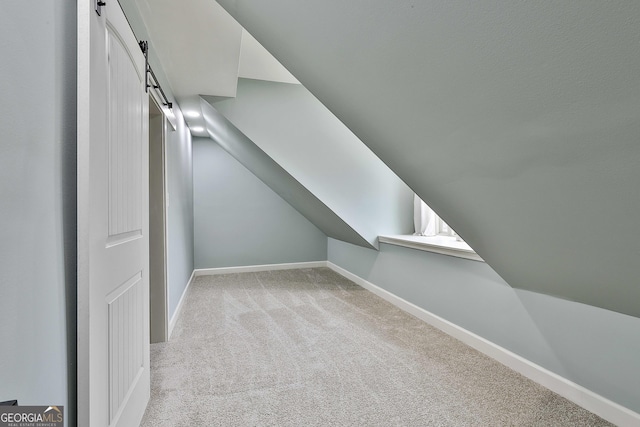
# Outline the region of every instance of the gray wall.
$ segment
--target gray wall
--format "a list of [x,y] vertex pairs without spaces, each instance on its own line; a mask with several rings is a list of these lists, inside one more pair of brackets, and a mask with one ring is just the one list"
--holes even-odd
[[437,212],[512,286],[570,299],[640,317],[638,270],[640,227],[636,224],[640,205],[637,186],[640,181],[640,42],[640,2],[633,0],[611,2],[575,0],[512,1],[506,0],[397,2],[380,0],[366,2],[308,1],[218,0],[251,34]]
[[236,98],[213,101],[212,105],[261,149],[368,241],[374,244],[380,234],[400,234],[412,232],[412,191],[341,122],[306,89],[300,85],[240,78],[238,82]]
[[293,208],[210,138],[194,138],[194,204],[195,226],[195,268],[206,268],[327,260],[327,236]]
[[519,355],[636,412],[640,412],[640,319],[600,308],[510,287],[485,263],[462,259],[385,244],[381,244],[378,252],[329,238],[328,260],[400,297]]
[[169,318],[171,319],[185,290],[194,268],[194,230],[193,187],[192,138],[177,104],[174,104],[174,111],[178,117],[176,131],[169,131],[166,141],[166,156],[167,168],[166,172],[167,186],[167,202],[168,206],[167,223],[168,230],[167,241],[167,280],[169,303]]
[[167,166],[166,175],[168,191],[168,213],[167,217],[168,231],[167,241],[168,249],[167,281],[169,302],[169,319],[173,316],[193,271],[194,262],[193,225],[193,183],[191,134],[187,127],[179,105],[177,104],[163,68],[141,15],[134,0],[118,0],[137,39],[149,41],[149,61],[162,87],[170,101],[173,101],[173,111],[176,117],[176,130],[168,133],[166,141],[166,150]]
[[49,2],[25,0],[1,2],[0,10],[0,91],[3,100],[0,106],[0,289],[0,401],[17,398],[22,405],[65,405],[66,414],[74,414],[75,366],[76,219],[75,212],[75,163],[76,2],[64,0]]

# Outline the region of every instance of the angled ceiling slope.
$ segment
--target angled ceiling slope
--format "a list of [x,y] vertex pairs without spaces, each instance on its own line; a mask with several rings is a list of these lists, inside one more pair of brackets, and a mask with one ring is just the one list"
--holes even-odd
[[411,233],[413,228],[412,214],[413,192],[341,122],[301,85],[240,78],[236,97],[227,99],[204,97],[210,103],[257,146],[369,242],[376,245],[378,235]]
[[548,294],[640,317],[640,288],[638,264],[640,257],[640,228],[637,223],[640,210],[640,142],[640,1],[586,2],[580,0],[521,2],[507,0],[398,2],[378,0],[364,3],[333,1],[217,0],[304,85],[430,205],[512,286]]
[[356,232],[337,215],[258,147],[246,136],[206,101],[202,99],[201,103],[202,113],[208,134],[216,142],[299,212],[328,236],[337,239],[342,240],[365,247],[374,247],[374,242],[369,242]]
[[290,73],[261,45],[257,41],[257,40],[243,28],[241,47],[239,68],[238,69],[238,76],[242,78],[246,78],[286,83],[299,84],[296,78]]

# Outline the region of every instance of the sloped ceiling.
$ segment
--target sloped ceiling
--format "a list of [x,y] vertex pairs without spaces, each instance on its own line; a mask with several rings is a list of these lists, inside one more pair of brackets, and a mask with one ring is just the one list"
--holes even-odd
[[202,113],[208,136],[235,158],[312,223],[328,236],[372,249],[377,244],[366,240],[320,200],[256,145],[204,99],[201,102]]
[[238,77],[245,78],[287,83],[299,84],[298,80],[272,56],[253,36],[243,29],[242,34],[240,60],[238,70]]
[[520,2],[508,0],[403,2],[375,0],[369,2],[268,0],[218,0],[238,21],[392,169],[432,207],[512,286],[549,294],[640,317],[640,227],[638,223],[640,208],[640,27],[640,3],[635,1],[603,2],[581,0]]
[[171,85],[174,95],[179,98],[203,93],[224,96],[235,96],[242,35],[242,27],[214,1],[202,0],[177,1],[173,0],[121,0],[124,4],[133,2],[139,11]]
[[235,96],[237,77],[292,83],[299,83],[286,69],[245,30],[219,4],[212,0],[193,0],[185,1],[163,0],[119,0],[132,25],[140,30],[137,20],[141,19],[146,31],[138,31],[140,37],[149,37],[152,51],[150,56],[157,56],[171,86],[171,92],[179,99],[197,100],[197,95],[205,95],[231,97]]
[[204,97],[236,127],[271,158],[334,212],[354,230],[373,245],[377,245],[378,236],[382,234],[407,234],[413,232],[412,210],[413,206],[413,192],[343,124],[301,85],[240,78],[236,97],[219,100],[215,97]]
[[[329,236],[371,248],[378,248],[378,234],[408,232],[411,224],[409,203],[398,203],[399,199],[409,199],[410,189],[320,103],[254,38],[245,30],[218,4],[210,0],[195,0],[185,3],[162,0],[120,0],[128,15],[130,22],[142,37],[148,37],[152,49],[151,56],[159,59],[154,65],[163,70],[177,99],[181,110],[194,136],[211,137]],[[238,76],[251,78],[253,82],[292,89],[297,98],[292,102],[305,111],[303,124],[292,120],[286,115],[301,113],[292,104],[291,99],[274,97],[259,100],[269,103],[289,103],[288,108],[271,116],[285,133],[284,138],[262,129],[252,136],[262,141],[269,138],[294,144],[266,153],[214,109],[202,106],[200,96],[207,96],[209,100],[235,100]],[[326,153],[323,159],[324,175],[300,182],[300,174],[292,176],[291,171],[300,171],[301,165],[296,162],[283,164],[274,161],[270,156],[293,151],[318,171],[319,153]],[[349,203],[339,202],[346,198],[344,188],[354,188],[353,181],[361,184],[357,191],[351,191]],[[303,145],[316,154],[313,160],[299,147]],[[317,195],[319,186],[333,189]],[[323,136],[322,147],[312,146]],[[265,115],[258,112],[258,116],[249,117],[250,121]],[[313,191],[305,186],[316,183]]]

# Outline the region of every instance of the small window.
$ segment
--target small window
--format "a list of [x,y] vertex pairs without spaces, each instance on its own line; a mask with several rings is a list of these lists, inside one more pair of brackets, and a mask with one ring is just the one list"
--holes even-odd
[[437,217],[436,221],[437,221],[436,227],[437,233],[438,235],[442,235],[447,236],[456,237],[458,236],[456,232],[444,221],[440,217],[436,215]]
[[414,195],[414,219],[415,231],[414,235],[421,236],[444,236],[454,238],[459,241],[462,241],[458,234],[423,201],[416,195]]

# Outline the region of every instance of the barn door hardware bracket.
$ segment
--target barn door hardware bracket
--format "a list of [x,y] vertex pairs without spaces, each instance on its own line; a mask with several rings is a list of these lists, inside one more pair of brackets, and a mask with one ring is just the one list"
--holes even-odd
[[173,103],[169,101],[149,63],[148,57],[149,51],[148,41],[139,41],[139,45],[144,55],[145,59],[145,91],[148,93],[149,88],[155,89],[162,99],[162,104],[171,110]]
[[95,10],[98,15],[101,16],[102,12],[102,7],[106,6],[106,2],[101,0],[95,0]]

